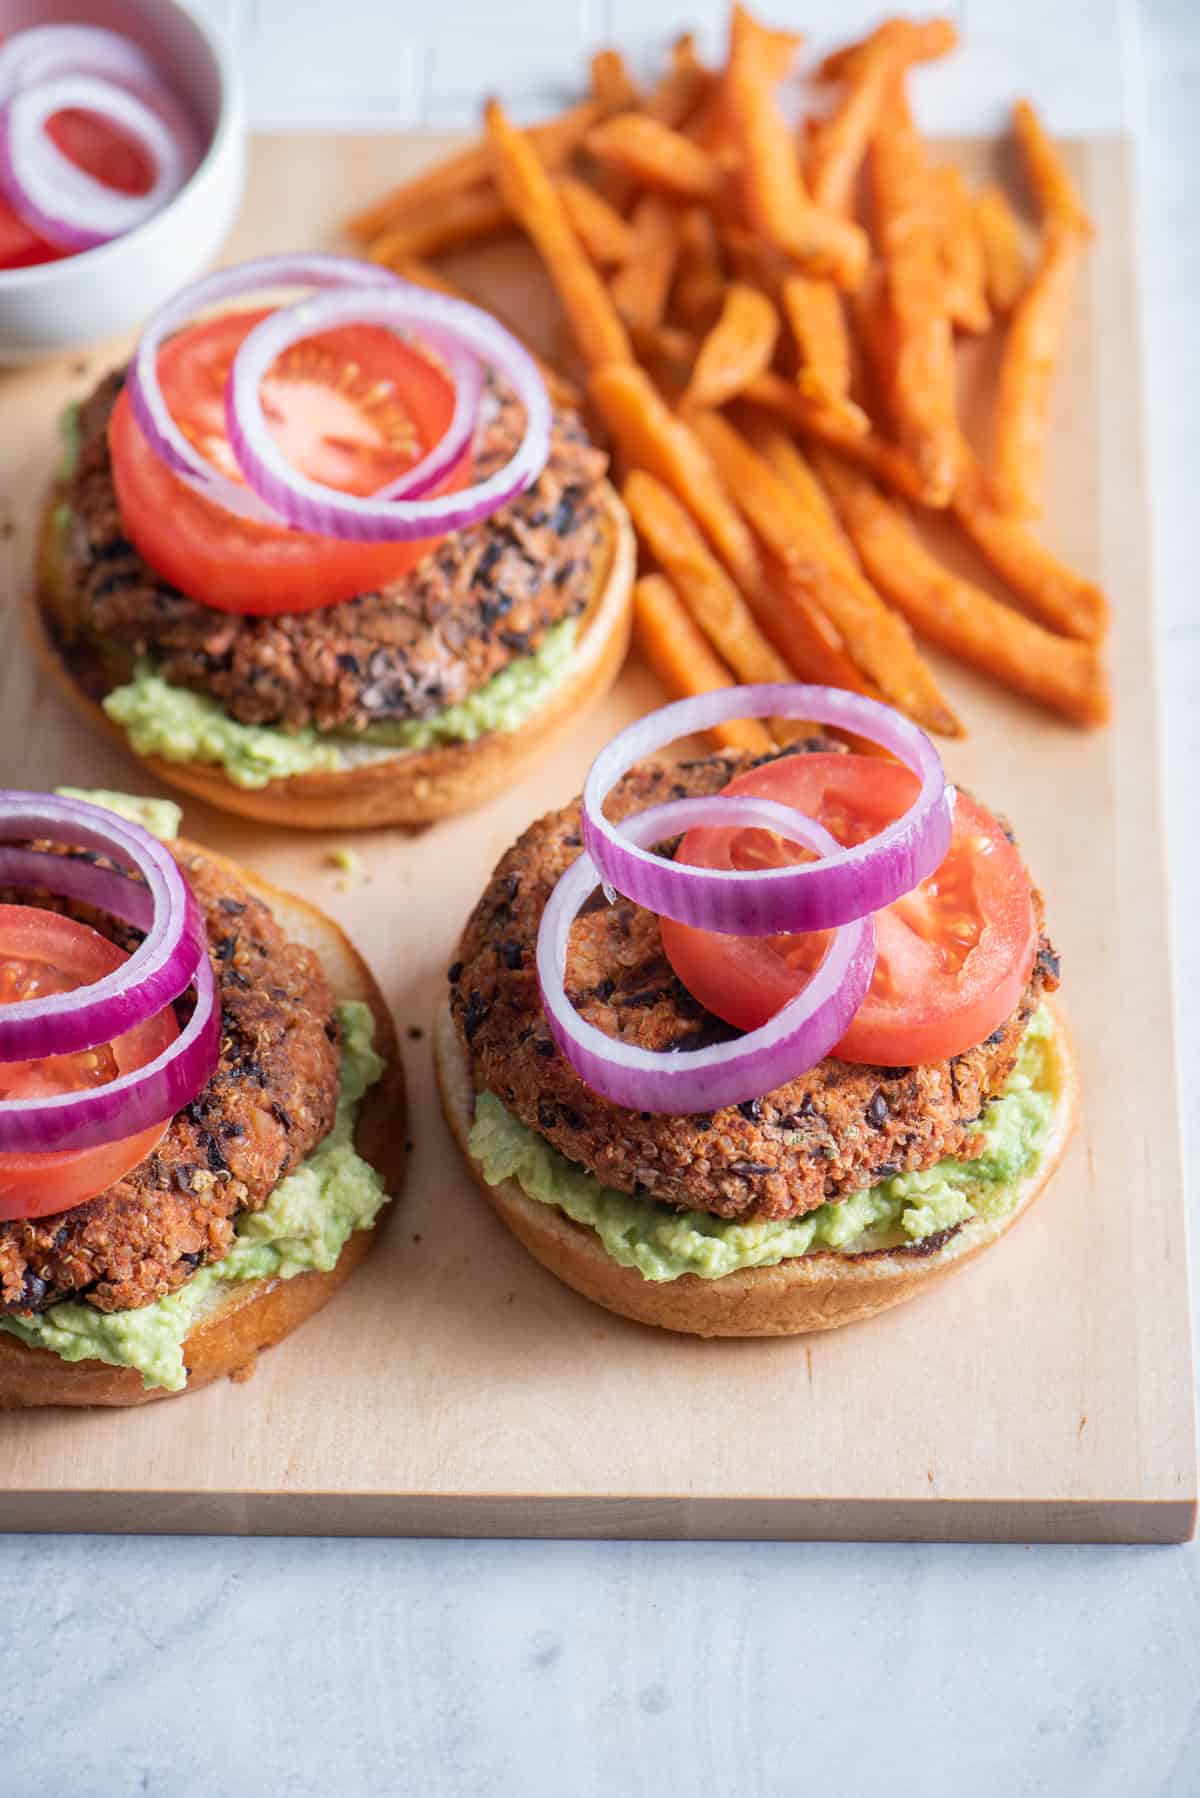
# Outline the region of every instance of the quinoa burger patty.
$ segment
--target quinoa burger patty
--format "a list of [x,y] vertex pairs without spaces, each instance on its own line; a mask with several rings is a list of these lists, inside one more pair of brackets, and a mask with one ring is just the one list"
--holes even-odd
[[[114,485],[107,426],[124,377],[110,376],[82,408],[77,464],[51,490],[43,519],[36,586],[29,592],[28,625],[45,669],[70,701],[110,735],[132,748],[137,737],[104,711],[102,701],[143,670],[217,708],[235,731],[316,732],[321,764],[276,773],[269,741],[257,746],[265,773],[246,781],[229,772],[212,746],[150,749],[142,758],[153,776],[223,810],[293,828],[339,829],[422,824],[474,807],[504,789],[613,684],[629,643],[636,555],[631,522],[604,475],[606,464],[573,412],[555,412],[548,465],[528,492],[474,526],[451,533],[402,578],[380,590],[304,612],[249,616],[207,608],[154,573],[125,534]],[[387,734],[428,720],[483,693],[501,676],[533,662],[553,629],[577,621],[552,678],[517,722],[407,746]],[[475,464],[482,476],[506,460],[520,432],[515,405],[493,389],[485,399]]]
[[[604,454],[591,445],[576,415],[555,412],[549,462],[533,486],[496,515],[446,537],[434,553],[394,584],[354,599],[304,612],[262,617],[215,611],[182,594],[151,569],[124,535],[106,432],[124,376],[107,377],[81,408],[79,460],[61,495],[71,510],[65,603],[56,625],[74,671],[96,698],[130,678],[139,660],[148,656],[168,683],[215,698],[230,717],[245,725],[352,732],[373,724],[425,719],[470,696],[515,659],[535,653],[551,626],[585,610],[605,553]],[[520,436],[520,408],[492,391],[477,441],[475,473],[482,480],[508,460]]]
[[[220,1260],[229,1248],[237,1215],[262,1209],[281,1179],[310,1153],[333,1126],[339,1087],[339,1041],[331,983],[313,950],[289,938],[267,905],[223,863],[183,844],[172,846],[202,910],[223,1010],[219,1064],[199,1097],[174,1118],[155,1152],[107,1191],[64,1214],[0,1223],[0,1312],[41,1311],[69,1296],[108,1312],[145,1306],[185,1283],[203,1262]],[[125,947],[120,929],[109,933]]]
[[[948,1061],[903,1069],[854,1065],[832,1057],[764,1098],[708,1115],[677,1117],[618,1110],[583,1083],[554,1046],[540,1003],[535,967],[537,927],[554,884],[582,849],[578,801],[534,824],[502,859],[468,922],[451,975],[450,1007],[476,1092],[490,1090],[522,1121],[607,1187],[740,1221],[793,1218],[898,1173],[928,1168],[947,1156],[978,1153],[976,1121],[1013,1070],[1026,1024],[1044,994],[1057,988],[1057,959],[1044,935],[1030,981],[1014,1013],[982,1044]],[[574,925],[566,988],[582,1015],[608,1034],[656,1051],[694,1048],[736,1034],[687,993],[664,955],[656,917],[622,900],[611,906],[598,897]],[[635,770],[614,790],[607,810],[616,819],[665,800],[717,792],[755,761],[747,756],[715,755],[682,764],[652,763]],[[835,746],[818,738],[798,749],[827,750]]]

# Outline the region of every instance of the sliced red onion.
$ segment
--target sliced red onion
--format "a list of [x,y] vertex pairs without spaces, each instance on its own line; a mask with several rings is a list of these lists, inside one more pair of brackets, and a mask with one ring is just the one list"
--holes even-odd
[[[201,954],[190,979],[196,990],[196,1005],[185,1027],[163,1053],[142,1067],[101,1087],[42,1098],[0,1102],[0,1152],[43,1152],[85,1149],[130,1136],[173,1117],[198,1094],[210,1077],[220,1050],[221,1011],[211,963],[206,951]],[[57,997],[70,1000],[95,991],[95,986]],[[110,978],[121,978],[129,963]],[[0,1016],[18,1007],[0,1007]]]
[[[0,186],[25,223],[61,250],[83,250],[107,241],[143,222],[171,198],[199,165],[203,146],[195,121],[161,80],[153,62],[137,44],[113,31],[86,25],[49,25],[16,33],[0,47]],[[156,177],[150,194],[127,196],[88,175],[57,148],[44,129],[52,115],[69,107],[80,107],[112,120],[141,143],[155,165]]]
[[[596,757],[584,786],[582,811],[584,843],[606,885],[653,912],[702,929],[733,935],[766,936],[833,928],[888,906],[939,867],[951,843],[954,796],[934,745],[921,729],[888,706],[854,693],[820,686],[779,683],[721,689],[663,707],[625,729]],[[818,862],[763,870],[708,869],[662,859],[646,852],[630,818],[616,825],[604,815],[604,802],[621,778],[640,761],[678,739],[734,718],[808,719],[852,732],[889,750],[921,779],[920,794],[911,809],[867,842],[849,848],[836,846]],[[766,828],[787,834],[777,822]]]
[[[681,1115],[712,1111],[759,1097],[784,1085],[825,1058],[844,1033],[870,985],[875,959],[874,919],[866,915],[836,930],[829,950],[804,990],[757,1030],[732,1041],[693,1051],[658,1053],[606,1035],[577,1012],[564,989],[571,924],[602,879],[595,864],[585,851],[558,881],[543,914],[538,935],[537,964],[542,1003],[554,1039],[566,1059],[587,1085],[613,1104],[635,1110]],[[644,850],[696,825],[768,829],[830,857],[839,853],[838,843],[819,823],[772,801],[716,795],[664,804],[625,820],[626,839]]]
[[[226,392],[227,433],[234,457],[250,488],[281,518],[298,530],[341,539],[376,542],[409,541],[463,528],[498,510],[531,485],[544,468],[550,448],[551,409],[544,382],[531,356],[495,319],[466,302],[394,280],[389,288],[322,294],[273,313],[250,332],[236,353]],[[310,480],[289,463],[270,432],[261,400],[261,382],[275,359],[293,344],[325,330],[361,322],[389,326],[429,340],[441,332],[500,373],[525,409],[525,431],[509,463],[486,479],[458,492],[412,500],[381,493],[364,499]]]
[[141,98],[159,115],[194,164],[198,163],[203,149],[195,119],[163,83],[152,59],[133,41],[105,28],[82,25],[40,26],[12,35],[0,47],[0,105],[14,94],[64,75],[91,75],[116,84]]
[[[64,75],[15,93],[0,109],[0,187],[24,223],[57,248],[72,251],[87,250],[129,232],[159,211],[178,192],[193,170],[194,160],[156,111],[134,93],[91,75]],[[53,115],[71,108],[89,111],[124,130],[144,148],[154,167],[154,179],[148,191],[139,195],[125,194],[88,174],[57,147],[45,130]]]
[[[47,893],[93,907],[144,932],[148,930],[153,919],[154,903],[149,886],[114,868],[101,867],[87,857],[68,856],[5,844],[0,849],[0,887]],[[15,1008],[0,1006],[0,1021]]]
[[[206,960],[206,935],[196,902],[175,860],[163,844],[133,822],[88,802],[49,795],[0,791],[0,884],[34,885],[107,908],[147,931],[144,940],[120,969],[77,991],[0,1006],[0,1060],[27,1060],[71,1053],[109,1042],[163,1009],[192,983],[199,962]],[[96,853],[142,876],[148,905],[128,897],[129,913],[115,904],[124,890],[115,883],[125,878],[77,858],[41,854],[12,846],[42,839]]]
[[439,342],[431,335],[427,340],[432,347],[438,348],[455,391],[455,408],[445,434],[419,461],[378,492],[377,499],[419,499],[440,484],[468,451],[478,420],[484,380],[483,368],[477,359],[463,351],[458,344],[450,340]]
[[0,103],[14,93],[65,74],[87,73],[118,82],[134,92],[159,84],[158,70],[145,51],[130,39],[102,27],[70,24],[38,26],[11,35],[0,46]]
[[[385,268],[352,258],[317,252],[307,254],[264,256],[217,272],[185,287],[160,309],[145,328],[134,355],[128,378],[130,401],[140,429],[153,450],[177,474],[214,503],[237,515],[279,528],[280,514],[262,502],[247,486],[220,473],[186,438],[169,411],[157,376],[158,357],[165,340],[201,312],[252,292],[289,287],[378,289],[409,288]],[[450,452],[449,467],[466,445],[474,424],[474,410],[464,421],[459,407],[443,444]],[[466,367],[474,358],[457,360],[449,371],[457,386],[464,384],[468,405],[473,381],[479,378]],[[401,480],[419,482],[429,473],[423,462],[407,472]],[[452,438],[462,432],[455,452]]]

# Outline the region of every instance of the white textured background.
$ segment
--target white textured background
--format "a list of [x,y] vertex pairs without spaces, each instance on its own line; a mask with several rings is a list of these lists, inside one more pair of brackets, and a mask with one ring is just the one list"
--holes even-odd
[[[455,126],[473,118],[481,93],[500,89],[519,115],[550,110],[572,92],[590,48],[607,39],[649,57],[675,33],[690,25],[714,56],[724,42],[725,0],[192,0],[196,10],[221,23],[245,58],[255,122],[263,128]],[[1117,129],[1126,122],[1138,11],[1132,0],[957,0],[938,6],[921,9],[955,17],[970,50],[920,80],[923,119],[931,128],[977,130],[999,123],[1014,95],[1031,90],[1059,132]],[[885,0],[765,0],[758,11],[803,30],[814,44],[855,35],[879,20]],[[1150,9],[1186,22],[1189,0]]]
[[[1200,1550],[762,1545],[510,1544],[16,1538],[0,1541],[0,1797],[161,1798],[407,1794],[491,1798],[786,1798],[815,1791],[823,1798],[1034,1798],[1196,1798],[1200,1791]],[[930,128],[990,127],[1017,92],[1032,91],[1059,132],[1137,131],[1143,284],[1185,1121],[1191,1160],[1200,1148],[1200,951],[1193,921],[1200,910],[1196,796],[1200,766],[1200,610],[1196,599],[1200,285],[1200,4],[1192,0],[958,0],[967,46],[951,68],[922,77],[919,107]],[[228,28],[246,64],[255,122],[264,127],[465,124],[482,89],[501,89],[526,116],[560,103],[595,40],[609,33],[650,50],[686,22],[719,30],[715,0],[198,0]],[[879,15],[871,0],[764,1],[764,10],[824,38],[856,30]]]

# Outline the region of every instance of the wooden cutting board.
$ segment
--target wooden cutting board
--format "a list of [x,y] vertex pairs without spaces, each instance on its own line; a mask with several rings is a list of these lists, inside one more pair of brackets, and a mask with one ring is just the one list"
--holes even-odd
[[[429,1027],[458,929],[495,859],[531,817],[575,793],[592,755],[615,729],[660,696],[637,666],[535,776],[480,813],[414,836],[392,830],[356,840],[369,872],[345,891],[323,857],[335,842],[242,824],[189,804],[186,831],[325,905],[358,937],[396,1011],[411,1082],[413,1151],[408,1189],[367,1266],[325,1313],[261,1362],[255,1378],[135,1412],[0,1416],[0,1524],[11,1529],[313,1533],[1173,1541],[1192,1531],[1196,1489],[1187,1272],[1172,1026],[1128,145],[1109,140],[1075,145],[1073,160],[1099,227],[1056,393],[1047,532],[1055,549],[1103,581],[1114,601],[1115,726],[1105,735],[1081,735],[950,667],[945,680],[972,729],[947,755],[950,774],[1011,815],[1046,898],[1086,1083],[1082,1127],[1065,1164],[1035,1212],[991,1254],[912,1305],[827,1337],[744,1343],[677,1339],[609,1317],[543,1273],[501,1228],[465,1178],[438,1113],[429,1064]],[[77,721],[35,673],[15,621],[30,562],[32,513],[55,456],[55,413],[113,360],[96,353],[0,378],[0,551],[10,623],[0,667],[0,777],[5,785],[147,787],[137,763]],[[337,242],[337,220],[446,144],[444,139],[297,136],[260,139],[232,256]],[[512,246],[470,259],[478,290],[530,330],[554,318],[540,276]],[[982,168],[989,148],[962,144],[955,151]]]

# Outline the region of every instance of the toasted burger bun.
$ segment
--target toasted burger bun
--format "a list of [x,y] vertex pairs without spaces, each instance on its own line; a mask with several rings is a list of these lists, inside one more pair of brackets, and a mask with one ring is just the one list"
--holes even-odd
[[[330,1272],[309,1271],[289,1278],[238,1282],[185,1339],[183,1352],[189,1380],[179,1395],[157,1388],[144,1390],[140,1371],[95,1360],[67,1362],[51,1351],[29,1346],[0,1331],[0,1408],[45,1405],[126,1407],[181,1395],[225,1376],[243,1380],[253,1373],[257,1353],[278,1343],[329,1301],[369,1251],[384,1221],[383,1215],[373,1229],[352,1233]],[[338,1000],[353,999],[368,1003],[375,1020],[375,1047],[388,1063],[382,1078],[365,1093],[359,1111],[355,1138],[358,1151],[381,1173],[391,1200],[400,1191],[405,1165],[405,1086],[394,1026],[377,984],[364,961],[336,923],[314,907],[207,849],[201,850],[209,862],[226,866],[269,906],[289,935],[317,952]]]
[[[491,732],[471,743],[438,745],[339,770],[306,773],[272,781],[260,789],[245,789],[231,782],[219,766],[141,757],[155,778],[223,810],[267,822],[312,829],[347,829],[427,823],[479,805],[508,787],[553,737],[610,689],[628,652],[636,552],[630,520],[614,490],[604,487],[607,545],[568,672],[544,703],[515,732]],[[29,628],[40,662],[76,706],[129,749],[127,734],[84,689],[57,647],[53,628],[55,579],[52,495],[43,518],[38,583],[28,602]]]
[[771,1267],[738,1271],[710,1280],[689,1273],[669,1282],[652,1282],[609,1257],[596,1233],[555,1208],[529,1199],[515,1181],[489,1186],[468,1148],[476,1101],[469,1066],[447,1005],[439,1016],[433,1042],[444,1113],[479,1186],[504,1223],[542,1265],[588,1299],[628,1319],[674,1331],[707,1337],[751,1337],[801,1334],[856,1322],[907,1300],[988,1248],[1029,1209],[1055,1170],[1074,1126],[1077,1107],[1077,1075],[1072,1049],[1060,1015],[1054,1010],[1056,1108],[1052,1136],[1036,1172],[1023,1182],[1014,1211],[997,1223],[975,1218],[930,1253],[915,1246],[858,1255],[824,1251],[789,1259]]

